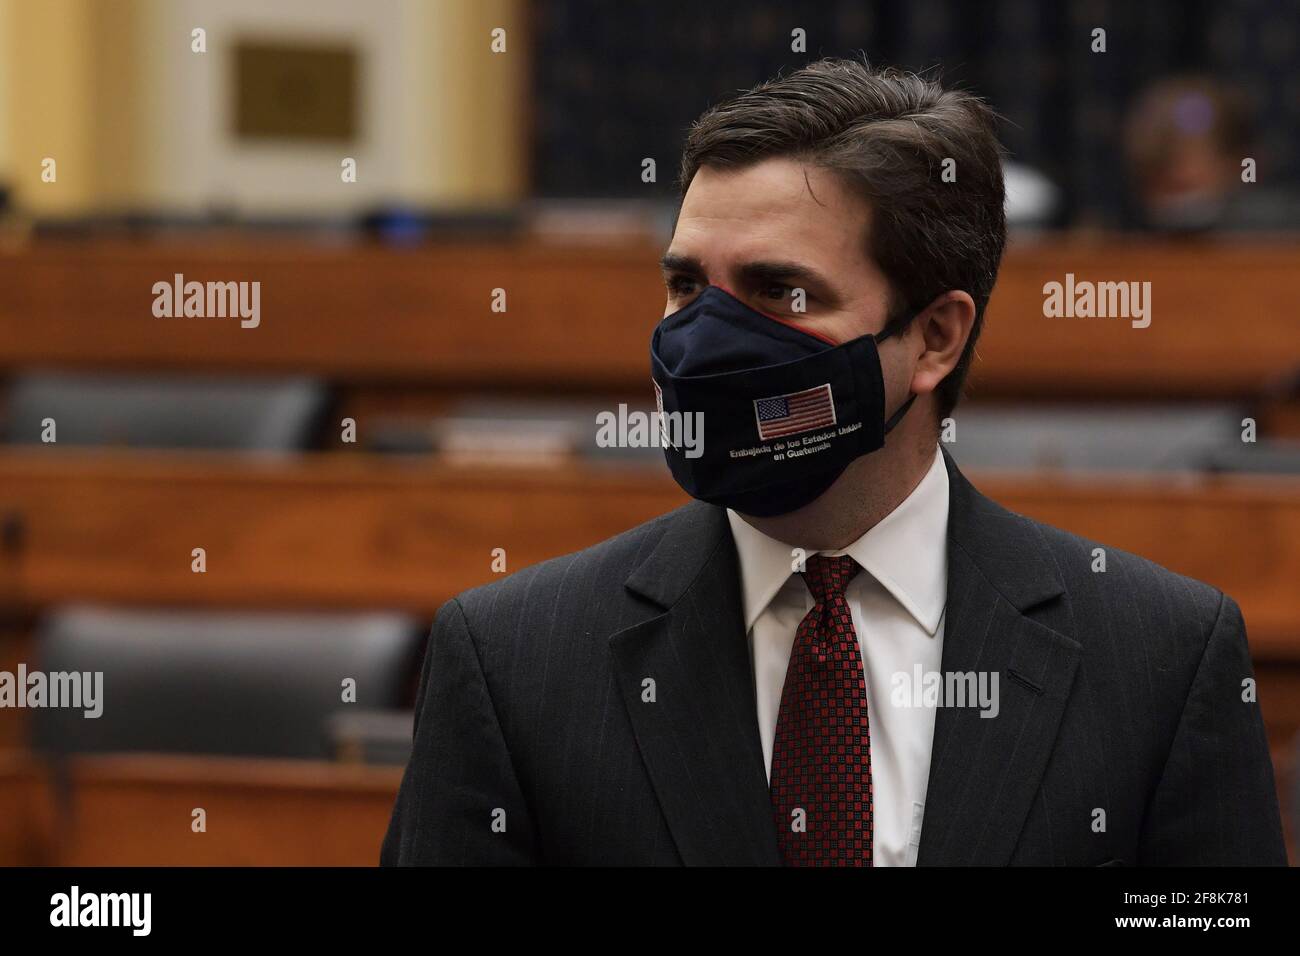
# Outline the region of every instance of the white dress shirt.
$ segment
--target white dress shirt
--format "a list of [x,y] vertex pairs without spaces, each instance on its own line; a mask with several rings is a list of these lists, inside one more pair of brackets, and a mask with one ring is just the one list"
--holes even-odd
[[[947,585],[947,535],[949,484],[944,460],[936,445],[935,460],[921,482],[897,508],[848,547],[825,555],[849,554],[861,568],[845,592],[863,655],[867,694],[873,798],[873,861],[875,866],[910,866],[916,863],[927,788],[936,710],[932,707],[892,706],[891,692],[902,679],[910,687],[918,666],[924,674],[940,672]],[[744,605],[756,691],[758,725],[769,781],[774,739],[784,681],[798,625],[815,604],[801,576],[793,571],[795,559],[792,547],[755,529],[734,511],[727,512],[739,555]]]

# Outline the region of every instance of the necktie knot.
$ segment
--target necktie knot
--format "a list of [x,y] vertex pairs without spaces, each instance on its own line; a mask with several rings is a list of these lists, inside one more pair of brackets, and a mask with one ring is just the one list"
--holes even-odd
[[846,588],[860,569],[859,565],[848,555],[829,556],[815,555],[806,560],[802,575],[808,588],[818,604],[823,604],[836,597],[843,597]]

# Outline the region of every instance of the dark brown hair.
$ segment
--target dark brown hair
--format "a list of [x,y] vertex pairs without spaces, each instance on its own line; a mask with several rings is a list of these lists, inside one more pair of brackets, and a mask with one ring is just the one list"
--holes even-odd
[[[965,290],[975,302],[976,319],[959,362],[936,390],[940,420],[949,415],[960,397],[1005,245],[1004,183],[993,111],[978,97],[893,68],[877,69],[856,60],[825,59],[761,84],[709,109],[690,127],[682,157],[680,185],[683,196],[700,167],[740,168],[771,157],[790,157],[836,171],[865,195],[874,208],[866,251],[891,282],[890,325],[900,328],[944,291]],[[943,181],[945,159],[954,160],[955,182]]]

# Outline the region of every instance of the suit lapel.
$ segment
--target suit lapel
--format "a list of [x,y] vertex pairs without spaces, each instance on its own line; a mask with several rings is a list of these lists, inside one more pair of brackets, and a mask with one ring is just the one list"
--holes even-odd
[[1047,764],[1072,683],[1080,647],[1074,639],[1034,619],[1033,609],[1053,604],[1064,592],[1053,558],[1031,523],[984,498],[965,480],[945,451],[950,483],[948,593],[941,671],[997,675],[998,713],[984,718],[977,707],[939,708],[936,719],[918,865],[1005,865],[1009,862]]
[[626,587],[655,603],[644,619],[612,635],[611,647],[620,687],[639,748],[679,852],[688,865],[756,865],[780,863],[757,724],[752,674],[743,618],[738,559],[723,509],[695,502],[674,513],[657,547],[629,578]]

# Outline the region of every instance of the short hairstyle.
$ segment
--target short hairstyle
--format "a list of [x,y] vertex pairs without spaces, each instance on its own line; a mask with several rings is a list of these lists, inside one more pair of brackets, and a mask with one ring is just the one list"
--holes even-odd
[[[870,201],[873,211],[866,252],[890,281],[890,325],[900,330],[914,315],[947,290],[964,290],[974,299],[976,319],[958,364],[936,389],[939,419],[949,416],[960,398],[1006,241],[1002,152],[996,133],[996,115],[981,99],[964,91],[943,89],[937,82],[891,68],[878,69],[851,59],[824,59],[758,85],[708,109],[690,128],[683,151],[679,185],[683,196],[699,168],[742,168],[772,157],[789,157],[835,171]],[[955,175],[955,181],[944,181],[945,159]]]

